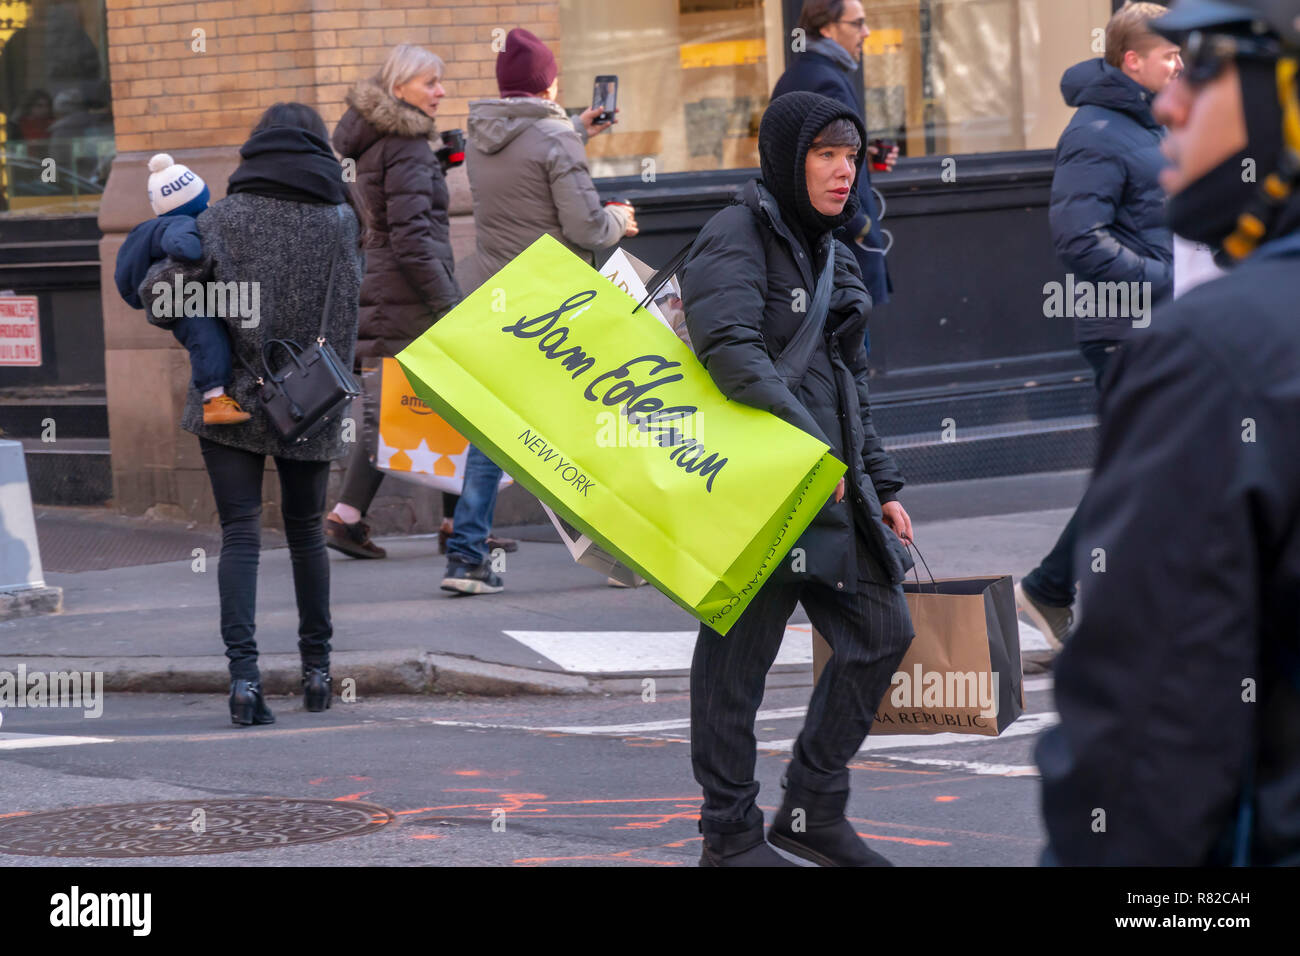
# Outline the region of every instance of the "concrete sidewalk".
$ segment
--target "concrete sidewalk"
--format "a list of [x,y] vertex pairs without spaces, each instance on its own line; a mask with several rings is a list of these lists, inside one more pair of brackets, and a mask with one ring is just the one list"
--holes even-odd
[[[497,595],[457,596],[438,589],[445,565],[434,536],[379,539],[390,555],[381,561],[357,561],[331,551],[334,684],[354,678],[357,695],[421,692],[474,694],[640,692],[645,674],[653,675],[660,691],[684,689],[690,660],[682,655],[697,627],[693,618],[649,586],[634,590],[610,588],[601,575],[573,563],[549,528],[501,529],[544,540],[522,541],[518,553],[506,555],[505,591]],[[73,573],[48,573],[47,581],[64,589],[63,614],[0,622],[0,671],[103,671],[106,690],[225,692],[229,682],[218,628],[217,555],[205,552],[204,558]],[[952,503],[978,501],[988,487],[946,488],[936,495],[918,487],[907,503],[915,522],[915,537],[936,577],[997,573],[1024,574],[1038,562],[1067,521],[1083,480],[1078,474],[1055,478],[1045,498],[1040,482],[1024,500],[1059,505],[1049,509],[931,521],[918,520],[925,514],[961,513]],[[257,618],[263,680],[270,694],[297,692],[296,612],[288,551],[281,548],[262,552]],[[801,608],[772,677],[782,684],[810,684],[811,672]],[[628,651],[623,658],[562,651],[586,643]]]

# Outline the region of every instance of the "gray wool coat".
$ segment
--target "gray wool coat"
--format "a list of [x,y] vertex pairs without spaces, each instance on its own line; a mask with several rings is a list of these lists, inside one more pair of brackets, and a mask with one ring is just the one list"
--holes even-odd
[[[323,310],[332,255],[339,250],[332,307],[325,336],[348,368],[352,364],[358,325],[358,299],[363,268],[357,219],[350,207],[295,202],[240,192],[212,204],[196,218],[204,254],[198,262],[161,261],[151,268],[139,290],[150,323],[171,329],[176,317],[166,317],[177,278],[183,283],[244,283],[244,304],[256,303],[256,322],[228,306],[222,319],[235,349],[232,384],[226,389],[253,418],[241,425],[204,426],[201,397],[191,383],[183,414],[182,429],[211,441],[260,454],[305,461],[324,461],[342,457],[346,451],[338,421],[307,443],[288,445],[278,436],[259,402],[257,382],[238,359],[261,372],[263,344],[273,338],[291,339],[305,348],[316,338]],[[284,363],[283,349],[276,349],[273,361]]]

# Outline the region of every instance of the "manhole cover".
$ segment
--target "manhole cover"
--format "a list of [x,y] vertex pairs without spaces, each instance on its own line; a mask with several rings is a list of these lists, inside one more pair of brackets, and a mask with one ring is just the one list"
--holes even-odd
[[394,821],[393,812],[373,804],[303,799],[215,799],[99,806],[40,812],[0,820],[0,853],[39,856],[108,858],[218,854],[325,841],[372,832]]

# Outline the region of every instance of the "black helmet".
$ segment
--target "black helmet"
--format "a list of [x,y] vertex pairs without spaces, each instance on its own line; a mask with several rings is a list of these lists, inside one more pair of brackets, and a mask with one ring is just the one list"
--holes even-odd
[[1196,31],[1265,34],[1271,33],[1293,47],[1300,47],[1300,0],[1176,0],[1169,13],[1150,22],[1150,28],[1174,42],[1181,43],[1188,34]]
[[1244,259],[1272,235],[1281,212],[1300,190],[1300,76],[1300,0],[1177,0],[1167,14],[1149,22],[1152,30],[1184,48],[1185,74],[1191,82],[1213,76],[1225,58],[1250,57],[1272,63],[1277,75],[1276,96],[1282,112],[1282,145],[1276,168],[1267,171],[1255,196],[1238,215],[1235,230],[1222,241],[1220,263],[1225,265]]

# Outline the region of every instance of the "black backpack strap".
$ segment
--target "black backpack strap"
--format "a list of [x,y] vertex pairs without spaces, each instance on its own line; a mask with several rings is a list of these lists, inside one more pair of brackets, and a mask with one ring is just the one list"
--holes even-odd
[[826,259],[804,321],[774,362],[775,369],[792,392],[802,380],[820,344],[829,310],[829,301],[834,284],[834,272],[837,242],[832,238],[829,243]]

